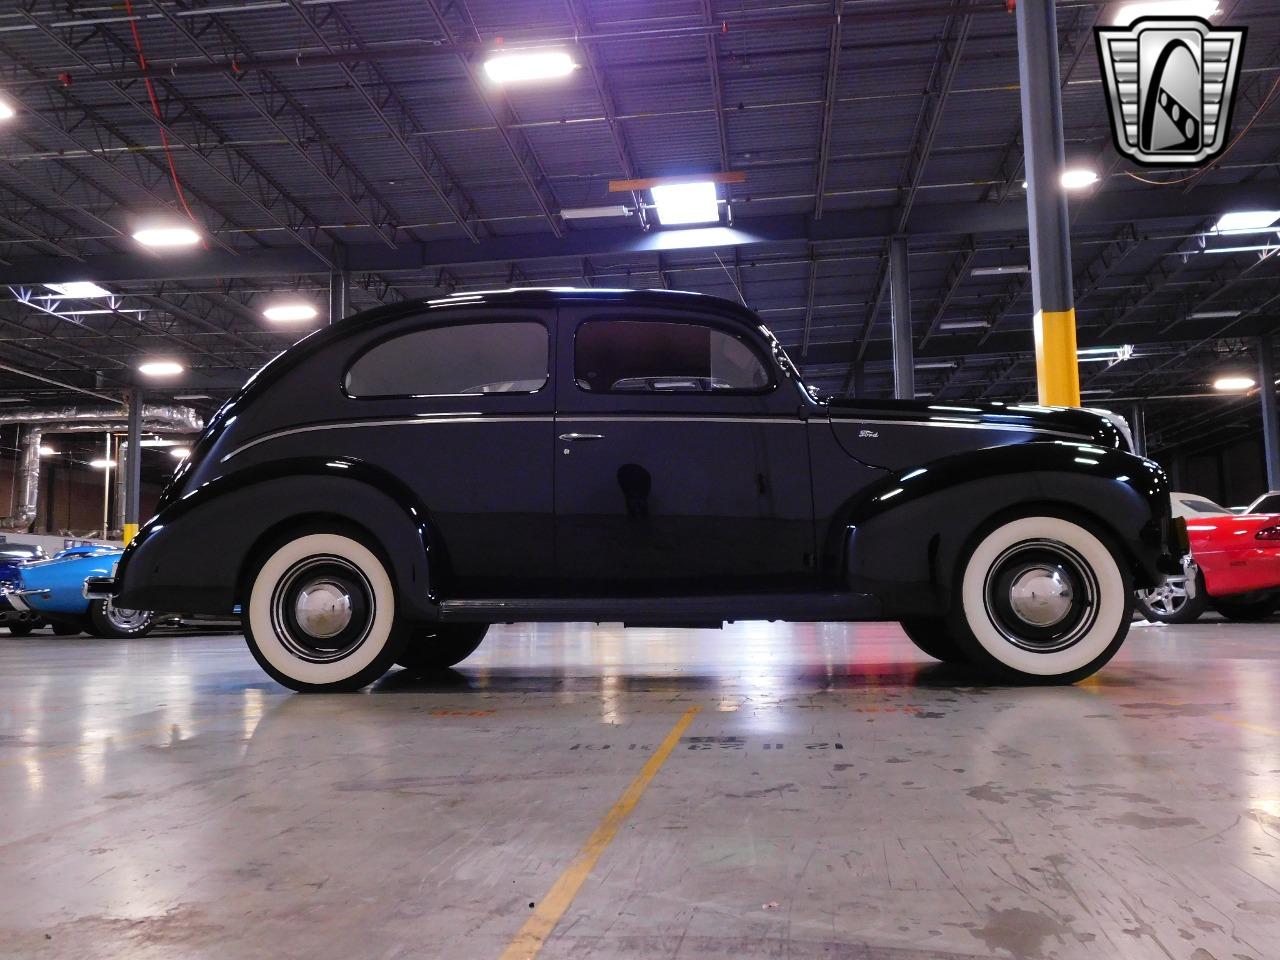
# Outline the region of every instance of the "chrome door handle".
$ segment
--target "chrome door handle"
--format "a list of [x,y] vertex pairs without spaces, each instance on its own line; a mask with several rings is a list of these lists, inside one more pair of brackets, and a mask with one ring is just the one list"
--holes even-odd
[[566,433],[559,436],[559,440],[567,442],[589,440],[595,440],[604,439],[604,435],[591,433]]

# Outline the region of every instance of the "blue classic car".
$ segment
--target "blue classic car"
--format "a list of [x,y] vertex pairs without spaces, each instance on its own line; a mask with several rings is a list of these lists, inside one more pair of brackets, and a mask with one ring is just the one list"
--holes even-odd
[[16,585],[19,568],[26,563],[46,558],[43,549],[37,545],[0,542],[0,626],[7,627],[11,635],[22,636],[43,625],[41,618],[27,609],[16,609],[3,595],[3,591]]
[[115,606],[110,600],[89,600],[83,595],[86,577],[111,575],[122,552],[121,548],[102,546],[78,546],[61,551],[51,559],[25,563],[15,569],[14,582],[4,588],[4,597],[16,609],[48,621],[57,635],[72,635],[82,631],[105,638],[141,637],[150,631],[156,619],[153,611],[138,611]]

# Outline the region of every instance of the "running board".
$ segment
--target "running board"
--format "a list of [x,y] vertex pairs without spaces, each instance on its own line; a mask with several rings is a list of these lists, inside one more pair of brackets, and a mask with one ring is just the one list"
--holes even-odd
[[444,600],[440,605],[440,620],[459,622],[618,622],[639,626],[715,626],[727,621],[746,620],[775,620],[801,622],[880,619],[883,615],[881,603],[871,595],[829,592],[824,593],[663,597],[612,597],[473,599]]

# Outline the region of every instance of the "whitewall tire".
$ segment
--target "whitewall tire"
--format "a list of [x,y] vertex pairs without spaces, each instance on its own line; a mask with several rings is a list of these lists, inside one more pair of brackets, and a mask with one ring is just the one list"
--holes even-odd
[[1132,613],[1133,595],[1127,566],[1105,536],[1080,522],[1049,514],[1009,518],[981,536],[962,563],[950,622],[956,638],[973,663],[1011,681],[1046,683],[1071,683],[1093,674],[1112,658],[1127,634]]
[[264,670],[281,684],[299,691],[347,691],[362,688],[385,673],[395,661],[403,644],[396,626],[396,598],[393,582],[384,564],[369,547],[344,533],[318,532],[298,535],[269,551],[252,578],[243,613],[244,632],[251,651]]

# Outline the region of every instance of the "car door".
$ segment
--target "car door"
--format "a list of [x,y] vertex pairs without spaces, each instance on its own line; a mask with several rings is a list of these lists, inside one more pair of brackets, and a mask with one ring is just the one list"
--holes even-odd
[[557,572],[563,589],[598,595],[659,591],[687,594],[800,588],[814,582],[814,539],[806,425],[794,383],[785,380],[767,352],[741,323],[669,309],[619,313],[618,306],[561,305],[557,351],[555,498]]
[[[454,597],[518,596],[537,592],[550,582],[553,562],[553,505],[552,500],[554,311],[483,307],[442,320],[429,314],[396,322],[352,360],[343,379],[351,416],[366,426],[340,432],[345,453],[378,465],[410,487],[427,510],[434,533],[432,587]],[[304,433],[298,443],[315,442]]]

